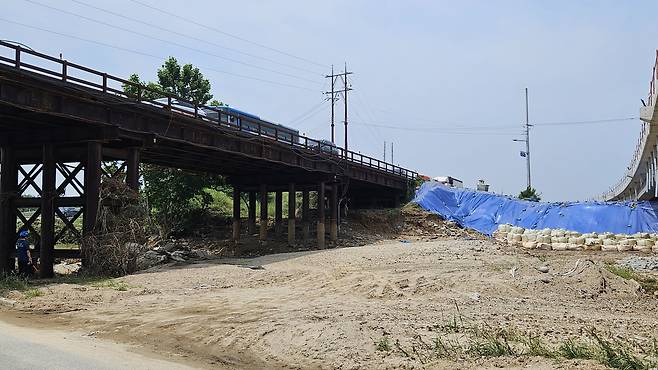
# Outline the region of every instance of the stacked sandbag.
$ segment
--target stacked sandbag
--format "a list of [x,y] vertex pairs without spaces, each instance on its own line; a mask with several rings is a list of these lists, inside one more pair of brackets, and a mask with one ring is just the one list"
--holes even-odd
[[496,240],[526,249],[535,249],[565,251],[612,251],[619,252],[634,251],[646,253],[658,253],[658,234],[642,233],[630,234],[615,234],[607,232],[601,233],[582,233],[561,229],[545,229],[541,230],[529,229],[507,224],[500,225],[493,235]]

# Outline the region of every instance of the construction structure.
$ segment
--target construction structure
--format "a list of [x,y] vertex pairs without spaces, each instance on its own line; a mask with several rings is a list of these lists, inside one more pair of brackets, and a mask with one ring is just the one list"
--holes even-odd
[[[268,192],[276,193],[275,221],[277,232],[281,233],[283,191],[288,193],[288,240],[293,245],[297,237],[296,193],[302,193],[302,213],[299,218],[302,235],[308,237],[310,192],[317,194],[317,244],[322,249],[325,245],[325,232],[335,241],[337,237],[339,204],[349,204],[351,208],[396,206],[412,191],[416,173],[380,160],[340,148],[325,151],[320,141],[302,136],[287,139],[261,128],[261,122],[245,116],[232,121],[229,113],[219,111],[214,121],[198,113],[203,109],[213,109],[169,95],[165,103],[144,98],[150,90],[146,87],[115,76],[4,42],[0,42],[0,274],[11,269],[11,261],[18,230],[29,229],[36,242],[44,276],[51,276],[54,257],[80,257],[79,241],[87,234],[93,233],[97,222],[101,184],[104,178],[119,177],[135,190],[139,189],[139,163],[148,163],[195,172],[223,175],[235,189],[233,196],[234,240],[241,238],[240,194],[248,194],[248,230],[253,233],[256,227],[256,201],[267,204]],[[262,206],[260,216],[260,238],[264,243],[267,239],[268,206]],[[65,249],[56,248],[65,233],[77,241]],[[129,96],[123,91],[127,85],[138,93]],[[62,222],[65,226],[55,235],[55,222]],[[171,101],[187,104],[190,108],[182,109]],[[248,122],[250,129],[244,127],[231,121]],[[83,219],[81,231],[75,224]]]

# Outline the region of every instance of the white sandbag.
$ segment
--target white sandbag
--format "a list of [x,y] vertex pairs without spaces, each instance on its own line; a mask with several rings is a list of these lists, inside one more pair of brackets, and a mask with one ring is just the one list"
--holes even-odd
[[550,244],[552,241],[552,240],[551,236],[538,236],[536,241],[539,243],[546,243]]
[[618,241],[615,239],[603,239],[602,241],[604,246],[614,246],[618,245]]
[[581,245],[585,243],[585,238],[581,236],[577,237],[569,237],[568,239],[568,243],[573,244]]
[[602,246],[600,245],[602,244],[593,244],[587,245],[587,243],[584,247],[584,250],[589,251],[601,251]]
[[561,243],[568,243],[569,240],[568,237],[564,236],[560,236],[562,237],[552,238],[554,242]]
[[600,245],[604,242],[602,240],[597,238],[592,237],[590,238],[586,238],[585,241],[585,246],[591,246]]
[[[617,251],[622,252],[631,251],[633,247],[632,245],[628,244],[625,245],[621,244],[617,246]],[[626,240],[628,240],[627,238]]]
[[537,243],[536,248],[536,249],[541,250],[552,250],[552,245],[548,243]]
[[566,251],[567,249],[567,243],[563,243],[559,242],[557,243],[553,243],[552,246],[552,250],[559,251]]
[[617,245],[605,244],[605,240],[604,242],[604,245],[601,246],[601,251],[606,252],[616,252],[617,250]]
[[580,251],[584,250],[584,245],[580,244],[573,244],[569,243],[568,245],[567,243],[567,250],[572,251]]
[[537,243],[533,241],[529,242],[526,242],[522,243],[522,247],[525,249],[536,249]]

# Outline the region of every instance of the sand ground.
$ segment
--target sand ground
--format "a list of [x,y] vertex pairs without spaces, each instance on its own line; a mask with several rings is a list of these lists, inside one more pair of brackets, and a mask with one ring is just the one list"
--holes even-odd
[[[601,368],[593,362],[545,359],[534,357],[419,361],[396,350],[382,351],[375,345],[384,338],[411,349],[417,338],[432,338],[438,328],[456,317],[472,322],[531,331],[551,342],[579,336],[588,327],[643,341],[658,333],[658,297],[641,293],[637,283],[613,275],[604,268],[604,262],[626,257],[621,253],[563,252],[529,252],[502,246],[490,240],[461,240],[424,242],[390,241],[359,247],[272,255],[249,259],[222,259],[200,263],[165,266],[119,279],[128,285],[127,291],[72,284],[54,284],[39,288],[46,294],[28,299],[18,292],[9,296],[18,302],[10,309],[0,307],[0,315],[20,315],[37,326],[84,331],[90,335],[142,346],[168,356],[205,368],[338,368],[343,369],[378,368]],[[549,272],[539,272],[539,266],[548,266]]]

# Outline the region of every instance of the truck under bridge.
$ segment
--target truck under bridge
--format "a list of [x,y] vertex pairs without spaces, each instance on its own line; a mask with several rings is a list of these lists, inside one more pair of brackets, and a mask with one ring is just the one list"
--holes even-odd
[[[308,237],[309,223],[309,191],[318,192],[318,208],[317,241],[320,248],[325,246],[325,230],[334,241],[337,237],[339,206],[349,203],[351,208],[396,206],[412,191],[417,173],[374,158],[340,148],[325,149],[321,141],[302,136],[288,139],[264,129],[267,122],[218,110],[215,121],[199,113],[214,108],[196,104],[175,96],[168,96],[165,101],[145,99],[148,88],[115,76],[4,42],[0,43],[0,273],[10,271],[17,231],[28,228],[35,237],[44,276],[51,276],[54,257],[80,256],[80,249],[55,249],[64,232],[80,241],[85,235],[93,232],[97,222],[101,184],[104,178],[119,176],[134,190],[139,190],[139,164],[148,163],[195,172],[223,175],[233,187],[233,239],[240,238],[240,193],[248,193],[248,223],[250,231],[256,228],[256,201],[267,202],[268,192],[276,192],[276,223],[280,222],[283,191],[290,194],[288,240],[293,245],[296,239],[295,206],[297,192],[302,192],[301,232]],[[267,207],[261,207],[260,240],[267,240]],[[56,218],[65,224],[64,229],[56,235],[54,226]],[[127,96],[122,86],[132,86],[136,94]],[[107,160],[117,164],[110,172],[103,165]],[[76,228],[75,220],[83,219],[82,231]],[[64,214],[63,208],[76,209],[75,214]],[[183,109],[173,102],[185,102],[189,108]],[[328,206],[328,222],[325,218],[325,202]]]

